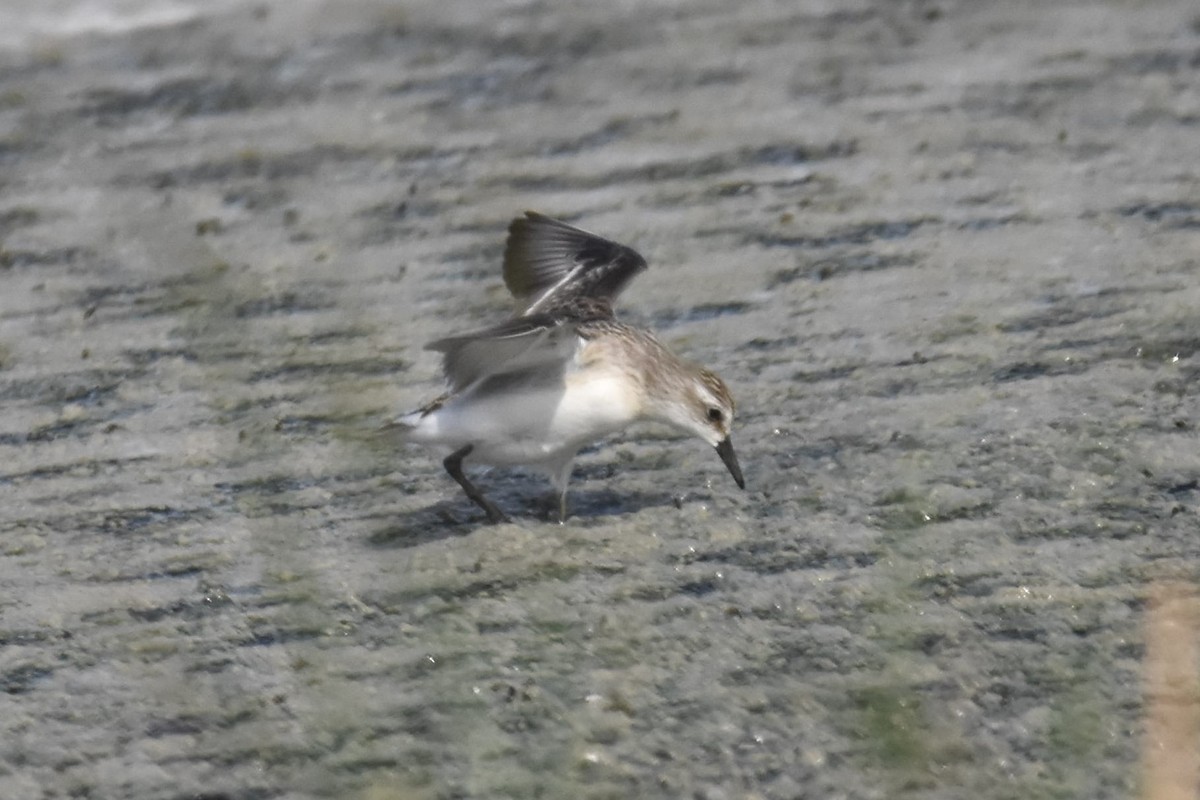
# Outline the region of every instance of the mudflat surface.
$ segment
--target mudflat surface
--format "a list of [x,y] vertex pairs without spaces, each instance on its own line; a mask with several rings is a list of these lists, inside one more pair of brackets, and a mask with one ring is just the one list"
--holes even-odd
[[[635,4],[520,2],[26,2],[0,9],[0,739],[4,798],[934,798],[1134,797],[1142,783],[1144,616],[1152,584],[1199,578],[1197,385],[1200,338],[1200,12],[1194,2],[715,2]],[[528,207],[561,216],[638,248],[652,263],[623,301],[623,314],[726,377],[739,400],[736,440],[750,488],[741,494],[709,448],[646,425],[582,455],[566,526],[542,522],[544,481],[501,470],[479,480],[518,522],[489,528],[429,453],[381,438],[379,424],[438,392],[437,362],[422,343],[505,315],[499,260],[507,220]]]

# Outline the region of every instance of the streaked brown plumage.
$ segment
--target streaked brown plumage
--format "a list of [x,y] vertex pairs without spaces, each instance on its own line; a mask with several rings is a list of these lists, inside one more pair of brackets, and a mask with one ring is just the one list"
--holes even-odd
[[534,212],[512,221],[504,258],[504,281],[516,300],[517,314],[499,325],[434,341],[427,347],[441,353],[449,392],[395,421],[409,440],[452,449],[444,461],[447,470],[494,523],[507,518],[463,473],[464,460],[492,464],[525,464],[549,473],[559,493],[560,519],[566,517],[566,490],[574,458],[580,447],[640,419],[658,420],[710,442],[741,488],[745,484],[730,438],[735,403],[727,387],[715,373],[676,356],[648,331],[618,322],[612,311],[612,300],[647,263],[635,250]]

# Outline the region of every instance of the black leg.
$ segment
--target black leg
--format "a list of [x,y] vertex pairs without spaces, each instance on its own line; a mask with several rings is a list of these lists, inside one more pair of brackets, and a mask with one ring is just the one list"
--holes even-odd
[[497,507],[486,498],[465,475],[462,468],[462,462],[470,453],[473,449],[473,445],[468,444],[444,459],[443,463],[450,476],[461,486],[468,497],[485,511],[489,521],[494,524],[511,520]]

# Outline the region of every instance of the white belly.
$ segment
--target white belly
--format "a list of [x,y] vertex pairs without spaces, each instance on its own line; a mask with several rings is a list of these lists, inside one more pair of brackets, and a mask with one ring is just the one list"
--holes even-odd
[[554,464],[572,456],[580,447],[626,426],[637,417],[636,396],[622,374],[605,371],[587,370],[568,373],[564,384],[508,386],[502,391],[472,393],[453,398],[442,407],[419,420],[407,437],[412,441],[456,449],[468,444],[474,445],[469,461],[499,465],[524,464]]

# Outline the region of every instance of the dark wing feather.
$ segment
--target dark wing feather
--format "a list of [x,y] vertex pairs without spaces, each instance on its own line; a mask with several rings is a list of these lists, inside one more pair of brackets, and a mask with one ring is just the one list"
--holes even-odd
[[535,212],[526,212],[525,217],[517,218],[510,224],[503,269],[505,283],[520,305],[519,312],[527,315],[567,303],[576,298],[613,299],[635,275],[648,266],[642,256],[632,249]]

